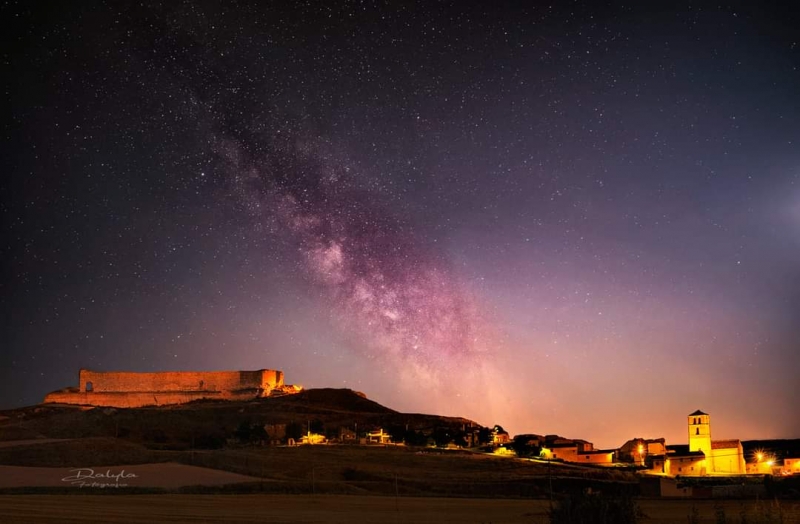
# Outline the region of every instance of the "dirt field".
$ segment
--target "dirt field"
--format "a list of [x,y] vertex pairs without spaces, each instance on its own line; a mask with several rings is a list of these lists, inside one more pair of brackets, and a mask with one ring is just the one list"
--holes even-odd
[[[548,500],[524,500],[419,498],[360,496],[222,495],[140,495],[116,496],[78,495],[72,496],[50,495],[0,495],[0,511],[3,523],[149,523],[153,522],[176,523],[191,523],[250,524],[258,522],[281,523],[378,523],[411,522],[423,524],[468,523],[517,523],[534,524],[547,522]],[[715,523],[715,501],[686,501],[642,500],[640,505],[646,516],[642,521],[649,524],[686,523],[694,506],[700,523]],[[723,501],[729,522],[738,522],[743,510],[753,514],[755,501]],[[784,523],[800,523],[800,502],[782,503],[781,509]],[[773,510],[774,522],[778,522],[777,510]]]

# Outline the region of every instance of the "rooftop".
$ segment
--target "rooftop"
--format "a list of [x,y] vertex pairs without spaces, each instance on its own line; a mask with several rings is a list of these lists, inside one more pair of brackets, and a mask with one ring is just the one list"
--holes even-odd
[[729,439],[727,440],[722,440],[712,441],[711,445],[712,449],[719,449],[738,448],[741,442],[737,439]]

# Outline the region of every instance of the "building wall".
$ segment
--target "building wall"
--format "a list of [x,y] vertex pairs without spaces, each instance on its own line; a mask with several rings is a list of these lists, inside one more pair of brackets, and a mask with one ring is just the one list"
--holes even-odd
[[567,461],[571,461],[577,454],[577,445],[572,446],[566,446],[554,447],[550,448],[551,457],[555,459],[559,459]]
[[666,467],[668,463],[668,459],[663,456],[659,456],[652,459],[652,465],[650,469],[648,473],[660,475],[669,473]]
[[692,488],[681,484],[674,479],[660,478],[660,496],[668,498],[688,498],[693,496],[693,492]]
[[800,474],[800,458],[785,458],[782,470],[786,474]]
[[[666,455],[665,438],[653,439],[634,438],[624,443],[618,450],[618,459],[622,462],[626,462],[638,464],[643,464],[648,456],[657,455]],[[639,452],[640,446],[642,451]]]
[[180,404],[202,399],[248,400],[255,397],[255,390],[244,390],[239,394],[224,394],[220,392],[153,392],[149,393],[127,392],[55,392],[48,394],[45,398],[45,402],[126,408],[175,404]]
[[746,466],[746,474],[772,474],[773,467],[766,461],[761,462],[747,463]]
[[599,453],[595,451],[588,453],[579,451],[577,445],[573,447],[559,447],[547,450],[543,456],[546,458],[554,458],[563,460],[569,462],[599,464],[609,464],[613,463],[614,452],[612,451]]
[[740,443],[737,448],[719,448],[711,450],[711,464],[712,462],[711,472],[718,474],[746,474],[746,469],[742,445]]
[[81,369],[79,373],[79,388],[81,392],[87,392],[87,384],[90,384],[90,390],[95,393],[112,392],[190,391],[234,391],[239,389],[254,388],[270,389],[283,385],[283,373],[275,370],[196,372],[167,372],[145,373],[119,372],[97,372]]
[[664,437],[659,439],[647,440],[646,443],[646,451],[648,455],[666,455],[667,452]]
[[666,470],[668,475],[673,476],[704,476],[707,472],[707,465],[705,457],[671,457],[667,459]]
[[594,452],[587,454],[578,454],[575,461],[580,463],[603,464],[612,464],[614,460],[614,452]]

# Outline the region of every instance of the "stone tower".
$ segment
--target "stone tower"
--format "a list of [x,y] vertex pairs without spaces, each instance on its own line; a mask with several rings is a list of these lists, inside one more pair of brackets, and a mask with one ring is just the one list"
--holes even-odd
[[689,449],[691,452],[696,451],[701,451],[705,454],[706,458],[710,458],[712,454],[711,436],[710,429],[710,416],[702,411],[698,410],[688,415]]

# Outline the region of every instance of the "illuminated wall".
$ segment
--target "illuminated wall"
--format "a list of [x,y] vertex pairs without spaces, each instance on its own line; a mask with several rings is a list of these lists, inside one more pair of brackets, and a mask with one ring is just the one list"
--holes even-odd
[[745,474],[746,472],[743,449],[740,440],[730,440],[726,441],[713,441],[710,459],[711,461],[711,471],[715,474]]
[[707,474],[707,464],[705,456],[698,453],[690,455],[669,457],[666,461],[665,470],[668,475],[675,476],[703,476]]
[[122,372],[97,372],[81,369],[79,373],[79,388],[81,392],[93,391],[98,393],[107,392],[200,391],[235,391],[241,389],[255,388],[270,389],[283,385],[283,372],[274,370],[194,372],[164,372],[144,373]]
[[79,373],[79,386],[75,388],[68,388],[50,393],[45,397],[44,402],[116,407],[137,407],[155,405],[179,404],[201,399],[238,400],[245,400],[269,395],[275,389],[285,393],[294,391],[286,391],[282,371],[272,370],[197,372],[169,372],[147,373],[117,372],[97,372],[81,369]]

